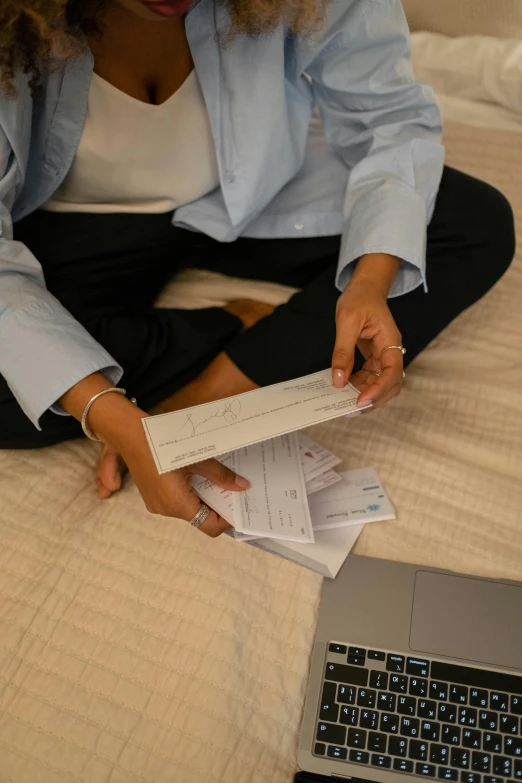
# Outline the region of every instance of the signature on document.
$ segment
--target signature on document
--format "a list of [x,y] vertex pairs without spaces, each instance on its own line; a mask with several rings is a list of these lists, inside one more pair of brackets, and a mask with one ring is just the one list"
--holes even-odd
[[[233,398],[223,403],[219,403],[213,413],[209,415],[208,410],[199,414],[205,417],[198,421],[198,413],[188,413],[180,429],[176,434],[175,439],[181,439],[193,437],[205,431],[205,425],[211,424],[215,425],[217,420],[222,419],[227,423],[234,423],[239,417],[241,410],[241,403],[239,399]],[[207,431],[211,431],[214,427],[210,426]]]

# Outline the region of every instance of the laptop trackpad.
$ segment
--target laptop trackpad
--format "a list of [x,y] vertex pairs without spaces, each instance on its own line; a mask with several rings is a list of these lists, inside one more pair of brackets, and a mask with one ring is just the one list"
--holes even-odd
[[416,651],[480,663],[522,669],[522,587],[491,582],[473,578],[454,576],[419,570],[416,575],[410,638],[410,648]]

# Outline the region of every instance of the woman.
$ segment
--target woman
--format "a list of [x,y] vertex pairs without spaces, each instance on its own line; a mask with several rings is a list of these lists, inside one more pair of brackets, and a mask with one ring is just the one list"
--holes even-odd
[[[1,129],[0,380],[0,449],[46,446],[81,434],[79,421],[104,444],[97,471],[99,496],[106,497],[119,487],[123,462],[128,466],[150,511],[201,522],[200,503],[190,490],[190,470],[158,476],[144,437],[141,419],[148,412],[174,410],[320,370],[332,363],[334,385],[344,386],[355,367],[362,402],[381,406],[400,391],[403,374],[402,333],[410,361],[463,310],[483,296],[507,269],[514,253],[513,218],[505,198],[491,187],[444,167],[440,117],[430,91],[412,80],[407,26],[398,0],[4,0],[0,2]],[[302,290],[276,311],[250,300],[200,311],[153,310],[154,299],[174,272],[185,266],[210,268],[230,275],[283,282]],[[197,472],[237,492],[248,484],[211,460],[197,466]],[[200,529],[214,537],[228,526],[212,512]],[[140,407],[120,394],[105,392],[121,382]],[[317,104],[323,126],[312,115]]]

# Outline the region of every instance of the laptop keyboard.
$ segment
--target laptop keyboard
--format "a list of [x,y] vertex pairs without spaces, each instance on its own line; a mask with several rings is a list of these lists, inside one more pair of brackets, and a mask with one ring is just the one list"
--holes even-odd
[[382,768],[399,773],[464,783],[522,783],[522,677],[415,657],[332,642],[329,644],[313,755],[368,767]]

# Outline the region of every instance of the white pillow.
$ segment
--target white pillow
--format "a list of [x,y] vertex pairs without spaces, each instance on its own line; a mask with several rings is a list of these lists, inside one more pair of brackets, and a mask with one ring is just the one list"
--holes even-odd
[[508,38],[522,37],[522,0],[402,0],[405,11],[412,30],[425,30],[450,36],[471,35],[484,35]]
[[495,38],[484,36],[465,36],[458,38],[450,38],[430,32],[412,33],[412,48],[415,74],[417,79],[432,86],[435,92],[475,101],[492,103],[522,114],[522,41]]

